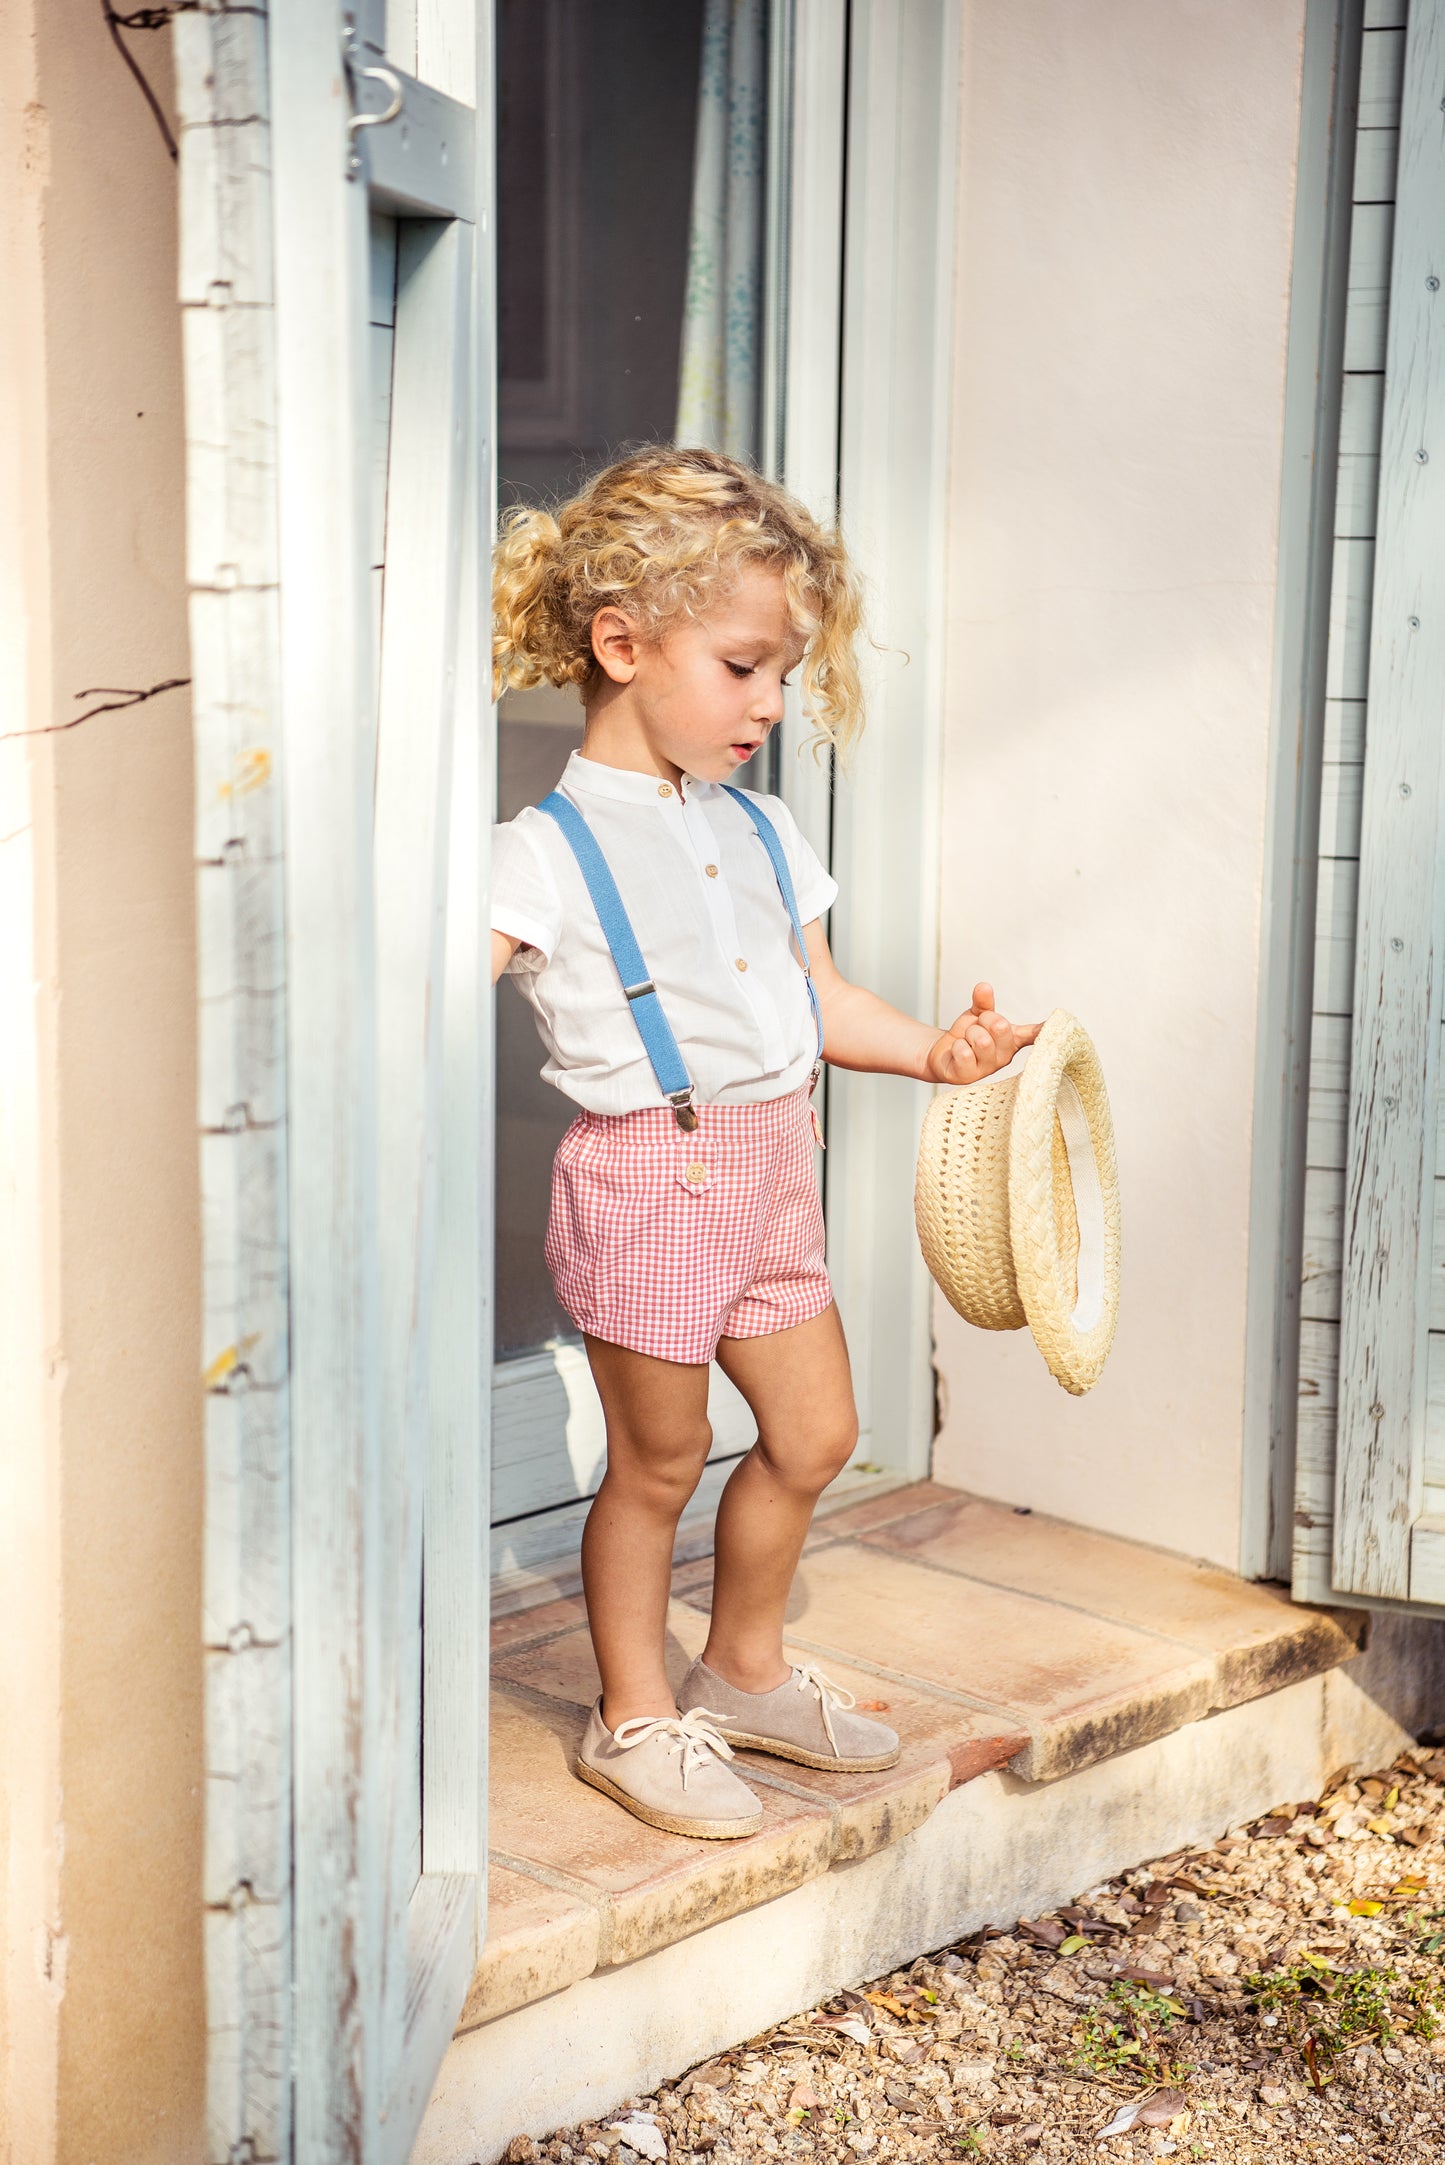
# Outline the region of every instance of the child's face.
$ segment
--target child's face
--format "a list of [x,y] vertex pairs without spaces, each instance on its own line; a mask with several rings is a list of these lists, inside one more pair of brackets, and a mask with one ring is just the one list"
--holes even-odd
[[727,781],[757,750],[783,713],[783,689],[805,648],[790,622],[781,573],[749,566],[700,619],[685,619],[654,643],[640,639],[629,625],[621,636],[615,628],[627,625],[620,611],[602,611],[593,632],[603,670],[622,694],[649,749],[664,766],[713,782]]

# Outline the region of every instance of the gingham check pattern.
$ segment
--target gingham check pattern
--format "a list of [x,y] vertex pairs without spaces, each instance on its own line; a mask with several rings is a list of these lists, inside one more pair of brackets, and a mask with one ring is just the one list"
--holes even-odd
[[701,1105],[697,1130],[684,1134],[665,1105],[611,1117],[583,1111],[565,1133],[555,1157],[545,1254],[560,1304],[584,1333],[666,1360],[699,1365],[713,1359],[719,1337],[761,1337],[822,1314],[833,1297],[824,1259],[824,1224],[814,1164],[814,1130],[807,1087],[761,1104]]

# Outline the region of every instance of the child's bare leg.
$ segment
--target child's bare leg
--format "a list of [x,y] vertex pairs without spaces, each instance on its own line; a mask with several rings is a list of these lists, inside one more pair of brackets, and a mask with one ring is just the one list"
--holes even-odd
[[857,1439],[858,1425],[845,1339],[835,1304],[819,1316],[778,1334],[720,1341],[717,1361],[745,1397],[758,1423],[758,1440],[733,1473],[723,1493],[717,1517],[711,1627],[703,1658],[708,1668],[740,1690],[763,1693],[786,1681],[790,1671],[782,1652],[784,1609],[817,1497],[849,1459]]
[[607,1470],[587,1519],[582,1542],[582,1573],[591,1636],[603,1685],[602,1720],[611,1731],[630,1718],[675,1715],[675,1701],[665,1673],[663,1655],[675,1531],[682,1512],[695,1489],[712,1441],[707,1412],[709,1367],[671,1362],[588,1337],[585,1348],[606,1416]]

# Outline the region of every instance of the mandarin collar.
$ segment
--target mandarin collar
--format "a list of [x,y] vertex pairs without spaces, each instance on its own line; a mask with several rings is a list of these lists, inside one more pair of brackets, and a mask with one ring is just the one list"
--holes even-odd
[[[569,788],[581,793],[623,801],[655,804],[668,801],[659,794],[664,777],[613,767],[593,760],[574,750],[569,756],[561,781]],[[684,773],[680,792],[669,784],[669,794],[680,795],[684,803],[698,792],[705,793],[718,787]]]

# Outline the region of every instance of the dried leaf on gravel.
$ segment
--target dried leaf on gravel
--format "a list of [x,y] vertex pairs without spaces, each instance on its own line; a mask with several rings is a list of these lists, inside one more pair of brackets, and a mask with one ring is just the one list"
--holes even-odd
[[1138,2124],[1151,2127],[1168,2126],[1186,2110],[1186,2100],[1183,2092],[1177,2089],[1167,2089],[1155,2093],[1143,2102],[1138,2113]]
[[1050,1948],[1058,1948],[1067,1935],[1064,1925],[1050,1919],[1036,1921],[1022,1920],[1016,1929],[1020,1935],[1039,1945]]
[[870,2041],[870,2030],[859,2016],[852,2014],[836,2016],[817,2014],[813,2018],[816,2025],[842,2033],[860,2045],[867,2046]]
[[1140,2101],[1135,2100],[1127,2103],[1118,2110],[1106,2126],[1100,2130],[1095,2139],[1099,2144],[1116,2136],[1130,2132],[1136,2124],[1143,2108]]

